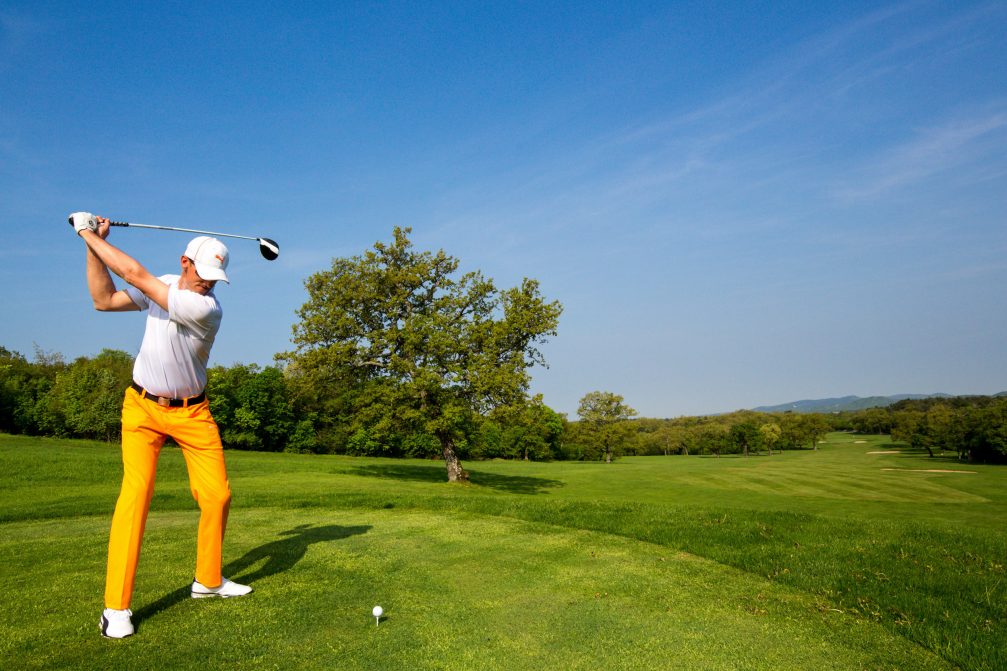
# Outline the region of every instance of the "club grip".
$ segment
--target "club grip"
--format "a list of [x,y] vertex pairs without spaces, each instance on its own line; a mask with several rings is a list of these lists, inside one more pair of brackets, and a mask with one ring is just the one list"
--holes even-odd
[[124,222],[110,221],[108,225],[113,226],[127,227],[130,225],[128,222]]

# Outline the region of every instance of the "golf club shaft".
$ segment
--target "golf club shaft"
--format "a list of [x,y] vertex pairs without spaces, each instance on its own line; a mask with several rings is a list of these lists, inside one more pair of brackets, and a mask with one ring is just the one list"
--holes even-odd
[[233,234],[205,231],[192,229],[140,224],[136,223],[111,221],[108,223],[112,226],[132,227],[183,232],[215,236],[252,240],[258,241],[261,238]]

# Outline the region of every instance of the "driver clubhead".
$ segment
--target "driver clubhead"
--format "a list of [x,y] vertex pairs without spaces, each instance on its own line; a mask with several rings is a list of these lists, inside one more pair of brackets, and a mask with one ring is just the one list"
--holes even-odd
[[263,238],[258,239],[261,255],[266,259],[271,261],[278,258],[279,250],[278,244],[274,240]]

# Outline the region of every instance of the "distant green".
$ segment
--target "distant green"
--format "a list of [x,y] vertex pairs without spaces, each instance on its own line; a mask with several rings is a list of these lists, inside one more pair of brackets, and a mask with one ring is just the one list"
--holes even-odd
[[[448,485],[440,462],[241,452],[227,453],[234,500],[225,550],[225,573],[257,590],[244,600],[189,600],[197,514],[179,451],[169,448],[163,452],[133,603],[137,634],[126,641],[104,641],[98,633],[108,523],[120,480],[117,445],[0,435],[0,668],[313,669],[1007,669],[1007,589],[1003,524],[1007,510],[1007,469],[924,457],[876,436],[832,433],[818,449],[748,457],[632,457],[607,463],[467,462],[472,485]],[[387,614],[378,627],[369,612],[379,603]]]

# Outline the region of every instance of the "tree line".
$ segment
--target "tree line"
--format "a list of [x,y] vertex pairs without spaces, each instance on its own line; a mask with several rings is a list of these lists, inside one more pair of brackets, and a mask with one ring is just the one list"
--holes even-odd
[[838,417],[834,422],[838,428],[873,434],[890,434],[893,440],[906,443],[917,449],[924,450],[932,457],[947,453],[955,454],[959,460],[968,462],[999,463],[1007,462],[1007,396],[977,396],[941,397],[903,400],[884,408],[874,408]]
[[[496,407],[483,414],[473,413],[463,441],[457,443],[461,459],[610,460],[623,455],[722,454],[771,453],[785,449],[812,448],[830,427],[821,415],[773,415],[745,412],[713,417],[687,417],[670,420],[634,419],[636,412],[618,395],[608,392],[591,392],[582,399],[576,420],[547,407],[540,395]],[[208,370],[207,395],[227,449],[344,454],[348,455],[431,458],[441,456],[441,443],[433,434],[397,432],[394,423],[384,417],[396,409],[371,402],[369,413],[326,415],[314,392],[301,396],[302,387],[280,367],[237,364],[229,367],[215,366]],[[94,357],[81,357],[69,363],[59,354],[36,350],[33,361],[0,345],[0,432],[117,441],[120,435],[120,413],[123,394],[131,381],[133,356],[123,351],[106,349]],[[360,408],[362,398],[339,401]]]
[[[121,436],[121,412],[123,396],[132,379],[133,355],[123,351],[106,349],[93,358],[84,356],[68,363],[61,354],[36,350],[33,361],[21,354],[0,346],[0,431],[17,434],[116,441]],[[310,419],[299,420],[282,371],[275,367],[262,368],[240,364],[228,368],[217,366],[208,371],[207,395],[227,448],[273,451],[310,451],[315,447]]]
[[[1007,461],[1007,397],[975,396],[901,401],[888,407],[833,414],[764,413],[745,410],[721,415],[665,419],[639,418],[619,394],[597,391],[585,394],[573,419],[548,407],[539,395],[477,415],[459,447],[460,459],[610,460],[623,456],[664,455],[771,455],[784,450],[813,449],[829,430],[885,435],[935,456],[950,453],[964,461],[996,463]],[[299,387],[281,367],[236,364],[229,367],[215,366],[208,371],[208,397],[227,449],[399,457],[435,458],[441,456],[441,446],[435,435],[397,432],[380,417],[391,408],[374,407],[360,416],[325,416],[314,395],[298,396]],[[0,345],[0,432],[116,441],[119,437],[122,396],[131,379],[133,355],[110,349],[68,363],[61,355],[35,350],[33,361]]]
[[627,438],[622,444],[621,453],[628,455],[758,455],[771,456],[785,450],[807,449],[813,451],[833,427],[826,414],[763,413],[743,410],[722,415],[663,419],[637,419],[627,424]]

